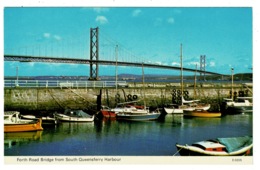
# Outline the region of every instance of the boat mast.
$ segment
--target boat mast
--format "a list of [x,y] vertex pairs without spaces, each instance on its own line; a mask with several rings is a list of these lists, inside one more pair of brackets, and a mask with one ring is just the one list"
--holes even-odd
[[116,78],[115,82],[116,80],[116,93],[118,90],[118,82],[117,84],[118,78],[118,72],[117,68],[118,54],[118,45],[116,45],[115,50],[116,64],[116,68],[115,72],[116,76],[115,74]]
[[196,79],[197,67],[197,63],[196,65],[196,69],[194,79],[194,100],[196,97]]
[[183,94],[183,71],[182,58],[182,45],[181,43],[180,52],[180,57],[181,63],[180,61],[181,73],[181,105],[183,105],[183,100],[182,102]]
[[146,111],[146,105],[145,92],[144,78],[144,71],[143,62],[142,65],[142,80],[143,90],[144,104],[144,108]]
[[231,81],[232,79],[231,86],[231,99],[234,100],[233,97],[233,76],[234,68],[231,68]]

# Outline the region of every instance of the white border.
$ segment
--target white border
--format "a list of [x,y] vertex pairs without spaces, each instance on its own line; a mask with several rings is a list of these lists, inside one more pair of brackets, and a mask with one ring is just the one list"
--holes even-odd
[[[258,85],[258,80],[256,76],[258,72],[256,63],[258,63],[257,58],[260,57],[258,52],[259,44],[259,26],[257,21],[259,21],[260,11],[256,0],[189,0],[134,0],[94,0],[84,0],[86,1],[78,0],[68,1],[63,0],[59,1],[47,0],[1,0],[1,8],[2,6],[1,15],[3,19],[3,11],[4,7],[14,6],[21,7],[35,7],[39,6],[48,7],[79,7],[83,6],[96,7],[102,7],[106,6],[111,7],[174,7],[253,7],[253,50],[254,88],[254,101],[258,102],[258,96],[260,96],[257,89]],[[193,164],[192,161],[184,163],[185,165],[168,165],[166,166],[149,164],[149,159],[145,167],[150,169],[156,168],[171,169],[175,168],[188,169],[220,169],[228,168],[243,169],[255,169],[259,163],[258,154],[258,140],[257,133],[254,133],[254,144],[255,142],[254,148],[253,165],[237,166],[233,166],[218,165],[219,162],[213,166],[196,166],[186,165],[187,164]],[[75,167],[73,168],[82,169],[90,168],[93,169],[99,169],[103,168],[110,169],[118,168],[123,169],[131,169],[136,168],[136,165],[126,166],[109,166],[105,165],[99,166],[87,166],[89,167],[83,166]],[[4,165],[4,159],[0,159],[2,165],[6,167],[0,167],[6,169],[4,168],[12,169],[16,168],[23,169],[32,169],[39,168],[39,166],[30,166]],[[257,122],[258,118],[258,107],[255,103],[254,109],[254,127],[254,132],[257,129],[255,125],[260,124]],[[50,168],[60,168],[71,169],[73,165],[63,165],[58,167],[51,165]],[[0,62],[1,63],[0,67],[2,68],[1,73],[1,84],[3,84],[3,62]],[[2,25],[0,34],[3,41],[3,27]],[[3,44],[1,44],[0,50],[3,55]],[[3,100],[3,88],[1,88],[1,97]],[[205,165],[210,159],[205,159]],[[2,153],[1,158],[3,155],[2,145],[1,149]],[[218,160],[218,158],[216,158],[211,161]],[[145,157],[140,159],[146,159]],[[140,168],[140,165],[137,167]],[[1,128],[2,131],[2,125]]]

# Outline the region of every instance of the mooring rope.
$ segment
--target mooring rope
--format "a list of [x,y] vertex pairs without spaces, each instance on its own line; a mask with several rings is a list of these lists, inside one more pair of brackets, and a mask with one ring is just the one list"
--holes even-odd
[[174,156],[182,150],[184,148],[180,148],[173,156]]

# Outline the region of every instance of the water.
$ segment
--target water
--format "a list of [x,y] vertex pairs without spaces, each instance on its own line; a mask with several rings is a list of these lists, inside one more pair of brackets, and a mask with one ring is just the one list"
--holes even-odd
[[14,133],[5,133],[4,143],[4,155],[7,156],[88,156],[92,155],[99,156],[173,156],[177,151],[175,143],[188,144],[198,141],[220,137],[231,137],[249,135],[253,135],[252,114],[243,114],[241,115],[228,115],[221,118],[185,118],[179,115],[167,115],[164,120],[160,121],[140,122],[131,122],[111,120],[101,120],[90,123],[63,123],[56,126],[44,126],[44,131],[40,132]]

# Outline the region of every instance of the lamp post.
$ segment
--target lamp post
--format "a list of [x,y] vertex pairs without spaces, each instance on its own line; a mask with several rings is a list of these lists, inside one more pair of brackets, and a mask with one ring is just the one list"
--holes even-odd
[[234,68],[231,68],[231,81],[232,79],[231,88],[231,98],[233,101],[233,76]]
[[19,67],[17,65],[16,70],[16,85],[14,86],[19,87],[18,80],[18,75]]

